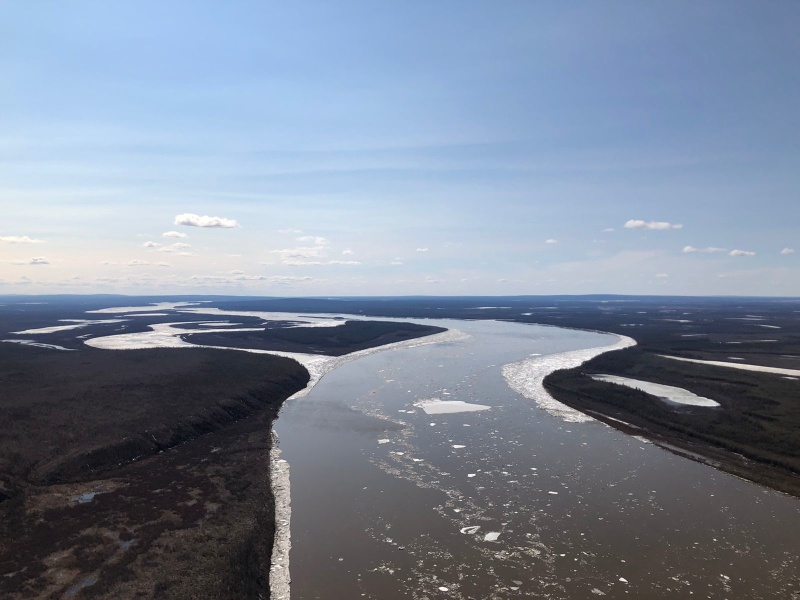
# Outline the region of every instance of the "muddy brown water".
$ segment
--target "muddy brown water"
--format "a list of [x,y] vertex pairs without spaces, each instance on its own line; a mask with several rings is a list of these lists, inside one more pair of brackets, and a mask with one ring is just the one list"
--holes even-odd
[[[504,322],[423,321],[469,333],[469,340],[379,352],[346,364],[326,375],[307,396],[286,403],[275,426],[281,450],[291,469],[291,587],[294,600],[318,599],[469,598],[665,598],[764,599],[800,597],[800,501],[672,454],[596,422],[567,423],[512,390],[502,376],[502,366],[525,358],[606,345],[615,339],[608,335]],[[413,402],[431,398],[483,404],[493,408],[482,412],[428,415]],[[495,542],[484,539],[487,533],[500,533]]]

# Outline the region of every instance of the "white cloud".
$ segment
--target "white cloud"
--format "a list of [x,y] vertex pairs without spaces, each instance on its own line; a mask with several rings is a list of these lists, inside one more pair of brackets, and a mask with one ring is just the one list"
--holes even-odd
[[756,253],[752,251],[747,251],[736,249],[734,249],[728,254],[733,257],[750,256],[755,256]]
[[358,261],[342,261],[338,260],[322,261],[313,261],[293,259],[283,259],[282,264],[290,266],[311,266],[334,265],[361,265],[362,263]]
[[669,274],[664,273],[660,273],[655,275],[656,278],[661,278],[661,279],[670,277],[669,276]]
[[552,239],[547,239],[545,242],[545,244],[549,244],[551,245],[556,244],[559,242],[555,239],[554,239],[550,238]]
[[8,243],[13,244],[35,244],[44,243],[44,241],[37,239],[32,239],[26,235],[21,236],[0,236],[0,242]]
[[684,225],[678,224],[674,224],[667,222],[652,221],[648,222],[641,220],[632,219],[627,221],[624,225],[625,228],[634,229],[661,230],[682,229]]
[[207,228],[235,228],[239,226],[236,220],[213,216],[201,216],[190,213],[185,213],[176,216],[174,220],[174,225],[180,225]]
[[189,237],[187,234],[176,231],[169,231],[162,233],[162,237],[169,238],[184,239]]
[[40,256],[40,257],[32,257],[28,264],[33,265],[46,265],[50,264],[50,260],[46,257],[45,257]]
[[417,247],[416,252],[428,252],[429,250],[429,248],[425,247],[427,248],[418,248]]
[[[129,266],[152,266],[169,267],[170,265],[169,263],[161,262],[156,263],[152,263],[147,261],[138,259],[133,259],[126,264]],[[108,264],[113,264],[112,262]]]
[[172,253],[178,253],[184,255],[188,255],[192,253],[182,252],[186,249],[191,247],[191,245],[187,243],[178,242],[167,246],[160,247],[158,250],[159,252]]
[[714,247],[698,248],[688,245],[683,248],[682,253],[723,253],[728,251],[724,248]]
[[317,236],[303,236],[298,238],[297,236],[296,241],[304,243],[311,243],[317,246],[325,246],[329,243],[327,239],[323,237]]
[[209,285],[236,285],[245,282],[265,282],[269,284],[292,286],[291,285],[326,281],[323,279],[315,279],[309,276],[280,276],[246,275],[239,272],[237,273],[232,273],[233,277],[214,275],[193,275],[189,278],[196,282]]
[[795,250],[791,248],[785,247],[787,248],[782,249],[780,253],[782,255],[787,255],[794,254],[795,252]]
[[273,276],[268,279],[271,283],[283,284],[287,284],[305,282],[311,281],[314,279],[309,276]]
[[161,246],[161,245],[162,244],[151,241],[149,241],[142,244],[142,247],[147,248],[157,248]]
[[391,262],[390,264],[394,266],[399,266],[404,264],[401,259],[398,258]]
[[314,247],[300,247],[272,250],[271,253],[279,254],[282,260],[316,258],[321,256],[325,248],[318,246]]
[[350,249],[344,249],[346,250],[342,251],[342,255],[353,255],[354,253],[354,251]]
[[608,233],[616,231],[615,230],[615,228],[606,228],[602,230],[604,233]]

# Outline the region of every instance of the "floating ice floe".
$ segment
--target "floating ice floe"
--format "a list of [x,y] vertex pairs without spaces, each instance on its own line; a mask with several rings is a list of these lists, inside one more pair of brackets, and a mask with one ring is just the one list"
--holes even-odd
[[453,443],[452,448],[457,449],[461,449],[466,447],[465,445],[455,444],[454,445]]
[[484,537],[484,541],[497,541],[501,534],[500,532],[487,532]]
[[435,398],[416,401],[413,405],[420,408],[427,414],[448,414],[468,412],[475,412],[489,410],[492,406],[467,403],[462,401],[454,400],[442,400]]
[[596,375],[589,375],[592,379],[636,389],[655,396],[666,402],[674,404],[704,407],[720,407],[719,403],[711,399],[698,396],[686,389],[618,376],[605,374],[598,374]]
[[379,439],[378,442],[378,444],[385,444],[390,442],[390,439]]
[[800,376],[800,370],[772,367],[767,367],[758,365],[735,363],[730,363],[722,361],[712,361],[679,357],[664,355],[657,356],[674,360],[714,366],[719,366],[743,370],[760,372],[794,376]]
[[465,534],[473,534],[477,532],[480,528],[481,527],[477,525],[475,526],[470,526],[464,527],[460,529],[460,533]]
[[59,345],[37,342],[33,340],[25,339],[3,339],[2,342],[12,343],[36,347],[48,349],[58,350],[65,351],[76,351],[73,349],[67,348]]
[[574,368],[595,357],[606,352],[622,349],[636,345],[636,341],[629,337],[616,335],[617,341],[610,345],[537,357],[505,365],[502,370],[503,375],[510,387],[518,393],[535,401],[539,407],[547,412],[568,422],[587,422],[595,419],[556,400],[544,389],[543,382],[546,376],[555,371]]

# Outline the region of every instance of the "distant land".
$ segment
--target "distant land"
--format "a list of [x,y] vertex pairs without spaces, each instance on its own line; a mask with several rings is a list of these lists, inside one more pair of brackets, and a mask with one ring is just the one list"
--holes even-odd
[[[269,484],[270,426],[284,400],[308,384],[309,372],[290,358],[208,348],[159,348],[112,352],[86,346],[86,341],[111,335],[147,333],[153,325],[181,322],[175,343],[336,357],[443,332],[442,328],[394,321],[360,321],[347,318],[497,320],[608,332],[633,338],[636,346],[602,355],[578,367],[549,374],[544,383],[554,398],[626,433],[644,437],[670,451],[800,498],[800,298],[746,297],[572,296],[277,298],[214,296],[0,296],[0,564],[3,568],[0,593],[9,598],[42,597],[63,593],[102,598],[128,594],[146,580],[156,598],[257,598],[268,583],[274,521]],[[592,375],[621,376],[680,388],[719,403],[719,407],[677,405],[642,391],[595,379]],[[216,313],[164,310],[157,307],[184,302],[199,303]],[[103,309],[150,306],[145,318]],[[313,327],[295,327],[303,315],[318,315]],[[296,316],[266,321],[262,314],[286,312]],[[779,372],[740,370],[742,366],[765,367]]]

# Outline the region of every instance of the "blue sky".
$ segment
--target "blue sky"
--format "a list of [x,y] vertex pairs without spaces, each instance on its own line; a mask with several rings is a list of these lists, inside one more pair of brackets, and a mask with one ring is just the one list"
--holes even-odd
[[0,293],[225,293],[273,295],[594,293],[800,295],[800,36],[795,35],[800,9],[796,2],[388,2],[51,2],[26,0],[0,3]]

